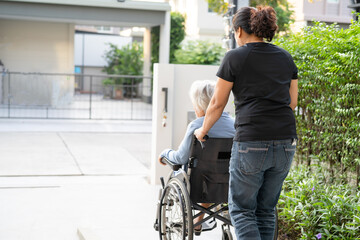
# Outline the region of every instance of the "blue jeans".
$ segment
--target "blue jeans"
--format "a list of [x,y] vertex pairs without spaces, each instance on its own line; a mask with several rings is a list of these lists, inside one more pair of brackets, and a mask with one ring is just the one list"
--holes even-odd
[[296,141],[291,139],[286,140],[260,141],[236,142],[233,143],[230,165],[229,208],[231,218],[236,234],[238,240],[246,239],[247,240],[273,240],[275,227],[275,207],[278,201],[282,187],[283,182],[289,172],[296,148]]

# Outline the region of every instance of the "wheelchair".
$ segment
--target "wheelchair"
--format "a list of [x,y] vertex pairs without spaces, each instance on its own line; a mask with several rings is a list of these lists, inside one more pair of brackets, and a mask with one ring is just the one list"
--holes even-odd
[[[212,138],[208,139],[204,142],[200,142],[194,137],[192,144],[189,161],[187,165],[174,165],[167,159],[163,158],[162,161],[171,167],[172,171],[169,174],[166,184],[162,176],[160,179],[162,186],[160,190],[159,199],[157,206],[157,215],[154,226],[155,230],[159,232],[159,236],[161,240],[192,240],[194,237],[194,228],[207,221],[213,218],[222,222],[222,240],[232,240],[233,238],[230,229],[232,225],[228,212],[229,166],[233,139],[225,138]],[[205,213],[203,220],[194,224],[194,219]],[[277,210],[276,212],[276,225],[274,240],[276,240],[278,235],[277,222]],[[211,203],[210,207],[205,208],[198,203]]]

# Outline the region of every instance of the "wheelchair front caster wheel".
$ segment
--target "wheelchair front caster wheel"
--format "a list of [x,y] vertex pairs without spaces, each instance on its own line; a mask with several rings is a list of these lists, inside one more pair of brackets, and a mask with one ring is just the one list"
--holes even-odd
[[229,226],[225,227],[225,225],[223,225],[222,228],[222,240],[233,240],[233,239]]

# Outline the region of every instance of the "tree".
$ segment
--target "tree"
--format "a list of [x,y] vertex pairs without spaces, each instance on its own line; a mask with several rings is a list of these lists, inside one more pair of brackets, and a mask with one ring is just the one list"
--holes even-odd
[[[175,62],[175,51],[180,48],[180,44],[183,40],[185,37],[185,16],[180,13],[176,12],[171,12],[171,17],[170,40],[170,54],[169,58],[171,63]],[[151,31],[151,40],[152,44],[151,49],[151,56],[152,64],[155,63],[159,62],[159,37],[160,27],[156,26],[158,27],[153,27]]]
[[[292,17],[293,12],[294,11],[290,10],[290,5],[287,0],[250,0],[250,6],[255,7],[259,5],[265,5],[273,7],[277,13],[277,17],[278,19],[277,23],[279,27],[277,32],[285,32],[289,30],[289,25],[294,21]],[[209,8],[221,15],[225,14],[227,11],[228,5],[229,4],[224,1],[226,0],[207,0],[208,4],[209,4]]]
[[[104,57],[108,64],[108,65],[104,67],[103,71],[109,74],[124,75],[132,75],[137,76],[142,75],[143,67],[143,48],[141,44],[136,41],[120,48],[116,45],[109,43],[110,49],[106,52]],[[140,79],[116,78],[114,84],[131,84],[133,80],[142,80]]]
[[[132,43],[127,45],[120,48],[116,45],[110,43],[110,49],[106,52],[104,57],[108,64],[108,65],[104,67],[103,71],[108,74],[123,75],[130,75],[137,76],[142,75],[143,67],[143,46],[136,41]],[[109,95],[114,98],[120,98],[133,96],[137,94],[133,84],[139,83],[143,79],[139,78],[113,77],[109,77],[111,78],[104,79],[102,83],[106,86],[109,86],[118,93],[113,94],[111,92]]]
[[213,10],[215,12],[221,15],[224,15],[228,10],[228,8],[229,4],[223,0],[207,0],[209,8]]

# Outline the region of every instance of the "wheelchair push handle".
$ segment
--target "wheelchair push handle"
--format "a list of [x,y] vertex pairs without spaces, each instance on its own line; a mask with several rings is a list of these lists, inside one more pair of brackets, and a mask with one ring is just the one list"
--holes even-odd
[[[202,149],[206,148],[205,147],[205,146],[204,142],[200,141],[199,141]],[[206,134],[203,138],[205,141],[209,139],[209,136],[207,135]]]

